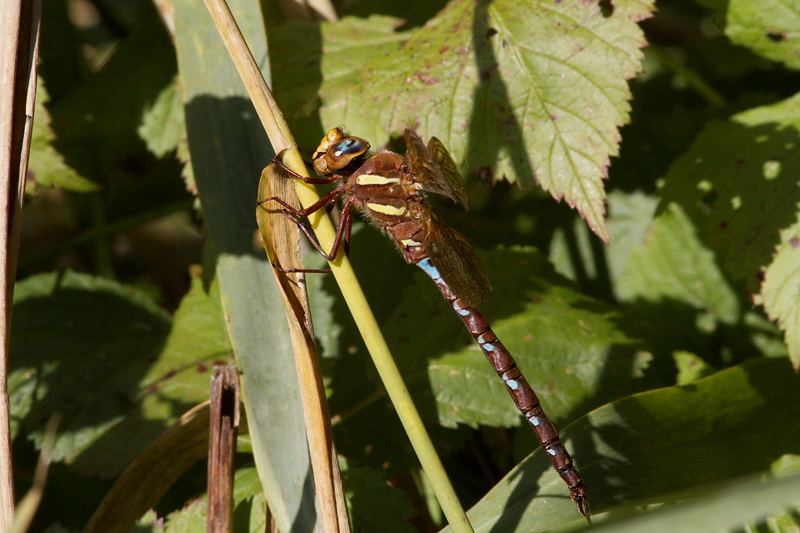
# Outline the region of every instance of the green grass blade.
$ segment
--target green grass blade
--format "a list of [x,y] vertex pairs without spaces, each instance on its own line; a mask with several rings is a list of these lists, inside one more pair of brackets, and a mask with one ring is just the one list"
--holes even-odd
[[[236,72],[203,3],[199,1],[176,2],[176,43],[183,85],[187,128],[193,168],[214,251],[222,301],[237,362],[241,372],[245,407],[257,468],[271,509],[281,530],[313,528],[316,514],[314,500],[309,484],[310,468],[295,371],[283,308],[262,250],[253,246],[253,237],[256,227],[254,212],[258,179],[262,168],[272,157],[266,137]],[[250,2],[234,2],[232,8],[256,56],[264,61],[268,58],[261,13],[257,5]]]

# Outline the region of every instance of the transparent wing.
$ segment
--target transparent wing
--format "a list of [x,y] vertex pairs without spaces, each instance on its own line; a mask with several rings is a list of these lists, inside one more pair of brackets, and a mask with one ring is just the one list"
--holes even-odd
[[438,165],[447,182],[448,187],[456,198],[457,202],[466,209],[468,208],[468,202],[467,195],[455,163],[448,151],[440,140],[435,137],[430,137],[427,147],[434,160]]
[[435,137],[431,137],[426,148],[420,137],[413,130],[405,129],[404,134],[407,149],[406,156],[409,162],[412,174],[416,176],[423,190],[448,197],[466,209],[468,208],[468,198],[455,164],[445,146]]
[[425,245],[432,261],[453,293],[467,302],[470,306],[483,307],[487,305],[491,291],[491,286],[487,275],[474,249],[465,237],[445,224],[432,212],[423,223],[425,228]]

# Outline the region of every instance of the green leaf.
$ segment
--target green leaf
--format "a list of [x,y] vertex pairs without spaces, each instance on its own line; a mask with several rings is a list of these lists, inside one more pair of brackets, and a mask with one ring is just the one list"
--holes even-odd
[[783,62],[786,66],[796,69],[800,68],[800,57],[797,52],[800,48],[800,11],[796,3],[777,0],[730,0],[727,5],[725,34],[735,43],[750,48],[755,52],[773,60]]
[[735,323],[739,318],[740,310],[736,295],[718,268],[714,254],[699,241],[692,223],[677,204],[670,204],[667,210],[658,216],[649,230],[649,235],[644,246],[632,252],[625,275],[619,278],[617,290],[621,298],[627,301],[642,300],[649,302],[676,302],[706,313],[724,323]]
[[770,319],[776,321],[785,333],[785,338],[789,353],[795,367],[800,367],[800,302],[797,297],[800,286],[800,222],[780,232],[781,242],[778,247],[772,263],[767,267],[764,273],[764,281],[756,303],[763,305]]
[[797,219],[800,194],[795,177],[800,171],[800,156],[796,149],[800,127],[800,94],[776,104],[752,109],[735,115],[728,122],[712,122],[698,137],[689,151],[670,168],[662,194],[661,211],[672,202],[678,202],[690,217],[699,236],[708,247],[720,254],[720,261],[726,272],[733,280],[743,280],[749,290],[755,290],[760,283],[760,269],[769,263],[779,238],[779,231],[792,225]]
[[625,275],[632,250],[641,246],[645,241],[648,229],[653,220],[657,201],[655,197],[638,191],[631,193],[614,190],[608,193],[609,214],[607,220],[611,242],[600,250],[586,226],[576,220],[572,228],[556,229],[550,245],[548,257],[559,273],[577,282],[584,288],[597,288],[592,294],[606,295],[610,284],[613,289]]
[[[397,134],[410,125],[425,135],[436,135],[451,149],[467,175],[492,172],[495,177],[528,183],[533,177],[554,196],[577,208],[592,229],[605,240],[609,239],[603,220],[605,212],[602,179],[607,176],[609,157],[618,153],[619,126],[628,121],[630,95],[626,82],[639,71],[644,38],[636,23],[650,15],[651,5],[646,2],[617,2],[611,13],[603,13],[597,5],[554,2],[539,4],[534,18],[528,6],[509,0],[493,2],[489,8],[461,0],[454,1],[422,28],[415,31],[399,50],[387,53],[386,47],[375,45],[369,62],[362,47],[339,68],[323,68],[320,118],[323,124],[345,124],[352,132],[377,144],[386,142],[388,133]],[[337,35],[350,30],[350,20],[347,27],[335,30]],[[303,98],[304,105],[312,104],[310,93]],[[328,71],[343,73],[342,78],[327,75]],[[377,44],[390,40],[383,33]],[[333,91],[331,84],[348,89]],[[329,90],[342,96],[328,97]],[[317,66],[309,61],[309,71]]]
[[800,455],[794,454],[786,454],[774,462],[771,466],[771,472],[777,476],[782,476],[800,474]]
[[207,501],[204,499],[198,499],[189,503],[182,509],[170,515],[168,520],[165,525],[164,530],[165,533],[191,533],[201,531],[206,527],[207,515]]
[[673,354],[678,371],[678,375],[676,380],[676,384],[681,385],[685,385],[714,373],[716,369],[695,354],[687,351],[678,351]]
[[192,288],[177,311],[168,336],[169,318],[146,295],[105,279],[69,272],[59,276],[55,274],[36,276],[18,284],[12,351],[14,366],[9,378],[15,434],[20,420],[38,444],[42,436],[44,418],[56,410],[63,415],[53,460],[66,460],[78,471],[86,475],[109,477],[118,473],[145,447],[189,409],[208,398],[210,371],[213,364],[226,362],[230,349],[218,299],[206,294],[198,277],[193,278]]
[[[734,482],[727,487],[706,487],[703,492],[695,491],[691,494],[698,499],[664,507],[646,515],[627,519],[612,520],[595,529],[601,532],[637,533],[642,531],[655,532],[665,532],[679,531],[689,533],[704,533],[710,531],[795,531],[798,524],[796,514],[799,500],[795,496],[800,488],[800,477],[763,481],[759,475]],[[773,524],[776,520],[789,527],[765,529],[765,524]],[[782,511],[789,511],[784,515],[775,517]],[[746,523],[752,521],[752,530]]]
[[[198,268],[193,273],[190,291],[183,299],[173,318],[172,328],[157,360],[150,363],[138,386],[137,405],[124,422],[104,436],[103,440],[92,447],[91,454],[81,454],[74,466],[87,475],[109,475],[120,471],[132,460],[132,453],[142,449],[192,407],[208,399],[212,366],[227,364],[232,354],[219,299],[218,288],[215,281],[206,294]],[[120,453],[125,448],[129,453]]]
[[174,82],[162,90],[156,99],[143,115],[141,124],[137,131],[146,144],[148,149],[158,157],[162,157],[171,151],[177,149],[179,143],[186,138],[183,107],[178,78]]
[[[620,502],[637,503],[673,502],[677,499],[695,498],[714,490],[710,485],[769,470],[771,463],[787,453],[797,453],[800,440],[800,378],[795,374],[786,358],[760,358],[723,371],[689,385],[653,390],[615,401],[583,417],[562,431],[562,436],[586,482],[590,506],[596,521]],[[542,450],[537,450],[510,473],[468,513],[476,531],[542,531],[573,520],[577,526],[581,520],[564,484]],[[715,524],[746,521],[796,497],[797,476],[786,480],[781,497],[772,496],[751,506],[749,498],[737,491],[737,497],[722,495],[725,505],[702,507]],[[709,531],[708,527],[697,530],[688,526],[688,519],[677,524],[671,516],[660,515],[657,523],[671,531]],[[747,490],[751,496],[765,487],[751,483]],[[661,531],[652,527],[640,527],[634,531]],[[675,495],[690,490],[691,494]]]
[[341,457],[343,483],[352,516],[353,531],[379,531],[391,533],[411,532],[415,530],[408,521],[416,515],[415,511],[406,493],[391,486],[385,478],[385,473],[364,467],[354,467],[348,463]]
[[[72,460],[97,445],[135,409],[142,380],[152,360],[157,358],[169,330],[170,318],[148,297],[112,281],[67,271],[34,276],[17,284],[10,347],[9,397],[13,419],[21,424],[38,445],[43,437],[44,421],[55,412],[61,413],[62,417],[53,454],[53,461]],[[128,433],[129,442],[115,450],[123,465],[137,451],[138,437]]]
[[137,131],[139,135],[145,142],[149,151],[159,157],[163,157],[174,149],[176,158],[184,165],[181,174],[184,179],[187,190],[196,195],[197,189],[193,173],[188,145],[183,104],[181,92],[180,79],[176,76],[175,80],[161,91],[153,104],[144,113]]
[[[265,506],[257,471],[254,467],[237,468],[234,477],[234,486],[233,497],[234,515],[233,530],[238,532],[245,531],[252,533],[264,532],[266,527],[264,510]],[[206,494],[202,497],[192,501],[183,508],[170,514],[165,521],[163,531],[167,533],[192,533],[205,530],[206,526],[208,501]]]
[[[674,201],[684,207],[703,243],[716,253],[726,273],[734,280],[742,280],[750,291],[756,291],[762,280],[764,267],[769,275],[769,284],[765,283],[755,298],[757,303],[763,303],[770,317],[776,319],[787,334],[786,341],[795,365],[800,359],[797,332],[798,303],[794,297],[796,281],[792,258],[800,198],[796,177],[800,170],[800,157],[796,149],[800,127],[800,94],[783,101],[739,113],[726,122],[714,122],[700,135],[688,153],[678,160],[670,170],[662,194],[662,209],[675,213]],[[703,268],[707,275],[712,273],[706,264]],[[678,249],[670,255],[677,261]]]
[[59,134],[59,140],[72,157],[77,168],[97,171],[106,171],[119,161],[97,157],[134,153],[143,146],[137,134],[137,129],[141,123],[143,110],[156,100],[161,92],[173,79],[176,71],[174,50],[163,24],[155,12],[146,11],[147,15],[125,39],[120,42],[114,53],[100,71],[88,78],[57,103],[53,110],[54,124]]
[[300,122],[298,140],[299,144],[310,149],[316,147],[321,134],[317,125],[312,133],[302,126],[305,120],[318,121],[315,112],[321,107],[323,126],[341,124],[357,135],[361,125],[348,120],[346,107],[348,96],[353,90],[353,85],[358,82],[363,65],[373,59],[400,50],[403,44],[410,36],[410,32],[394,32],[404,21],[390,17],[374,15],[365,19],[346,17],[334,23],[319,23],[296,22],[276,27],[270,34],[270,45],[275,63],[274,70],[281,74],[274,79],[274,93],[286,116],[294,123]]
[[51,121],[50,115],[45,105],[49,100],[48,94],[42,79],[38,77],[33,126],[32,130],[29,162],[29,170],[34,181],[28,184],[28,192],[35,192],[35,186],[51,187],[59,186],[71,191],[82,192],[94,191],[99,189],[98,185],[80,175],[64,161],[63,156],[52,146],[56,136],[50,125]]

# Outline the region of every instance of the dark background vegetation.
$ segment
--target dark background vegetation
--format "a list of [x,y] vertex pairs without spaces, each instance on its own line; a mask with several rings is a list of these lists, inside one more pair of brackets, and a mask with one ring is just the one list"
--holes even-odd
[[[564,432],[586,479],[595,513],[618,506],[686,500],[743,476],[795,471],[800,439],[796,330],[797,326],[797,183],[800,118],[797,34],[782,30],[775,6],[677,0],[659,3],[654,17],[643,22],[643,71],[630,81],[630,115],[602,186],[607,194],[609,246],[592,234],[580,213],[535,186],[543,168],[516,175],[483,164],[483,148],[503,150],[505,130],[477,129],[452,152],[462,166],[472,208],[468,213],[435,198],[435,210],[479,249],[494,289],[487,315],[540,394],[547,412]],[[149,1],[98,1],[44,2],[41,45],[39,133],[32,152],[12,329],[10,392],[18,495],[28,490],[46,420],[56,411],[62,414],[53,466],[34,530],[81,529],[124,467],[183,412],[205,399],[210,367],[233,360],[214,274],[221,244],[210,242],[194,179],[184,121],[183,86],[172,36]],[[498,380],[426,279],[403,262],[387,239],[357,223],[350,257],[462,501],[500,531],[529,530],[528,517],[535,514],[540,528],[575,521],[564,488],[539,456],[525,459],[538,443],[516,414]],[[365,531],[431,531],[442,525],[412,453],[331,278],[309,278],[316,325],[355,524]],[[348,63],[348,47],[386,47],[387,57],[444,7],[446,2],[342,1],[339,14],[359,17],[335,23],[287,23],[274,5],[266,6],[273,86],[306,156],[329,127],[348,126],[354,135],[384,134],[372,144],[397,146],[399,131],[375,113],[371,131],[354,131],[370,117],[343,124],[325,122],[339,112],[324,95],[348,93],[334,84],[363,66]],[[156,515],[192,530],[202,521],[205,467],[199,464],[165,495],[140,528],[149,530]],[[246,437],[239,457],[237,516],[241,529],[258,530],[261,496]],[[780,508],[754,502],[744,517],[734,513],[752,493],[772,493],[750,478],[721,497],[717,525],[757,521]],[[732,31],[735,13],[749,9],[770,20],[753,19],[751,42]],[[368,33],[384,24],[388,36],[361,44],[351,28]],[[543,493],[564,504],[565,514],[549,516]],[[426,134],[449,138],[432,118],[425,121]],[[496,17],[505,4],[477,3]],[[256,240],[249,252],[268,268]],[[577,90],[556,103],[588,97]],[[252,204],[255,211],[257,175],[252,175]],[[247,102],[229,103],[231,109],[247,111]],[[596,119],[612,130],[621,121]],[[375,13],[404,20],[377,21]],[[239,296],[258,299],[260,288]],[[393,98],[391,85],[384,83],[385,98]]]

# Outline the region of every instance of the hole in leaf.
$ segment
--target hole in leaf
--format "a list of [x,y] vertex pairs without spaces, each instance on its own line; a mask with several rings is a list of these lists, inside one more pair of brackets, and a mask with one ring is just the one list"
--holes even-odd
[[601,13],[604,18],[609,18],[612,14],[613,16],[614,8],[613,4],[611,0],[600,0],[599,5]]
[[771,31],[766,32],[766,36],[770,41],[775,42],[780,42],[786,40],[787,36],[783,33]]

